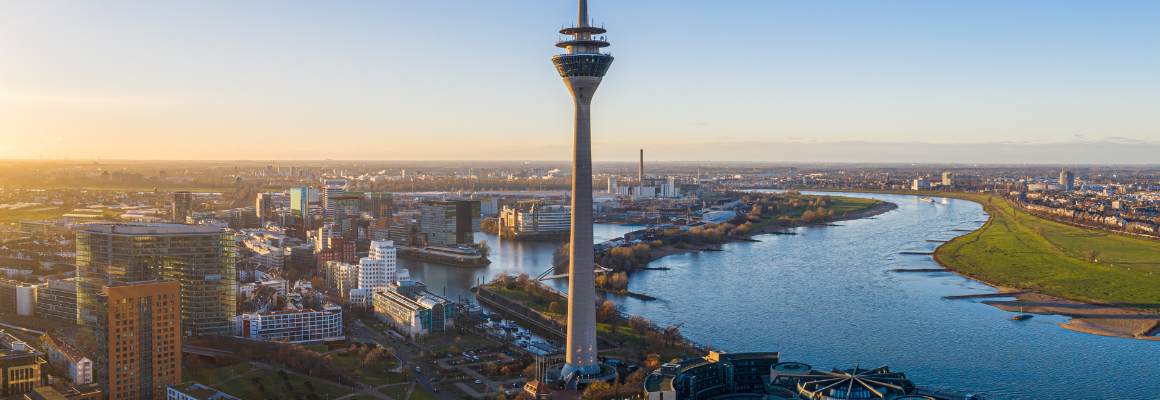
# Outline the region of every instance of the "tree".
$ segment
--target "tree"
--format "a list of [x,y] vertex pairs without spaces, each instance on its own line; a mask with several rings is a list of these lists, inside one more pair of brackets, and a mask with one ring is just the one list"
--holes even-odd
[[564,310],[563,304],[557,301],[554,301],[549,304],[548,309],[548,313],[559,314],[563,314]]
[[1098,258],[1100,254],[1100,251],[1096,249],[1092,249],[1087,252],[1087,261],[1090,262],[1094,263],[1098,262]]
[[610,300],[605,300],[599,307],[597,311],[597,317],[598,321],[609,322],[613,321],[617,315],[617,310],[615,304]]
[[582,395],[582,399],[587,399],[595,400],[604,399],[612,388],[611,384],[601,381],[597,381],[588,385]]
[[635,315],[630,317],[628,322],[630,328],[639,333],[643,333],[647,331],[652,324],[645,318],[640,316]]

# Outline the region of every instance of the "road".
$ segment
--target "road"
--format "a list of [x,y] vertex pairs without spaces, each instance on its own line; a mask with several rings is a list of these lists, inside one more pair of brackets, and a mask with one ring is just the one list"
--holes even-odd
[[[384,348],[394,348],[393,354],[398,361],[403,372],[410,370],[414,373],[416,383],[442,400],[453,400],[457,398],[438,391],[431,380],[436,376],[428,376],[432,371],[422,370],[423,366],[412,360],[418,359],[422,349],[410,342],[390,337],[367,326],[357,319],[350,331],[350,336],[354,341],[373,342]],[[425,366],[429,369],[434,368],[433,364]],[[420,367],[421,371],[415,371],[416,366]]]

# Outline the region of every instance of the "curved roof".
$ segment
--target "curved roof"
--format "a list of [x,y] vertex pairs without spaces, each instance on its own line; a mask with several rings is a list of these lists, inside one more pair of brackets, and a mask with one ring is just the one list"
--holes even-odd
[[820,372],[825,376],[820,379],[797,384],[799,392],[804,398],[820,400],[838,400],[891,399],[898,395],[903,395],[913,389],[913,384],[901,373],[891,372],[888,367],[884,366],[872,369],[862,369],[858,367],[848,370],[836,370],[829,372]]

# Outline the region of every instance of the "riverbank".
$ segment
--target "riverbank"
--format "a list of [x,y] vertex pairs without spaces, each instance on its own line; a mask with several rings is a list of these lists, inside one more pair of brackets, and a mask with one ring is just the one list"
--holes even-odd
[[1021,306],[1026,313],[1062,315],[1072,319],[1059,326],[1073,331],[1106,336],[1160,341],[1160,276],[1160,243],[1051,221],[1019,210],[1002,197],[979,193],[945,192],[861,192],[946,197],[979,203],[988,214],[988,220],[978,229],[941,244],[933,254],[934,261],[948,270],[998,288],[1001,292],[1026,290],[1012,301],[983,301],[987,304],[1017,313]]
[[983,301],[983,303],[1011,312],[1017,312],[1035,314],[1067,316],[1071,319],[1059,326],[1073,331],[1104,336],[1160,341],[1156,335],[1160,327],[1160,315],[1150,311],[1077,302],[1037,293],[1025,293],[1017,296],[1015,300],[1005,301],[997,300]]
[[[743,224],[748,229],[743,233],[735,233],[723,235],[713,242],[685,241],[680,237],[660,236],[656,242],[648,245],[647,259],[623,270],[634,271],[646,269],[652,263],[668,256],[707,251],[723,251],[723,245],[732,242],[756,242],[755,236],[769,234],[794,234],[791,229],[800,227],[832,225],[839,222],[873,217],[897,209],[897,204],[881,201],[847,197],[834,196],[833,214],[826,218],[807,221],[801,217],[794,218],[764,217],[759,221]],[[566,266],[567,257],[556,257],[553,264],[558,268]]]
[[876,203],[866,208],[848,212],[836,217],[822,221],[807,223],[797,220],[789,222],[778,222],[760,225],[753,229],[744,239],[749,239],[757,235],[782,233],[790,229],[801,227],[814,226],[825,226],[833,223],[874,217],[894,210],[898,208],[897,204],[885,201]]

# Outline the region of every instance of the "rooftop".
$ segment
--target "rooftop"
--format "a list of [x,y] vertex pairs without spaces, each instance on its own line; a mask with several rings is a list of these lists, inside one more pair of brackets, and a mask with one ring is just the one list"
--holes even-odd
[[195,382],[188,382],[171,387],[171,388],[199,400],[240,400],[239,398],[225,393],[211,387]]
[[207,225],[193,225],[158,223],[92,223],[81,226],[80,230],[85,232],[109,234],[140,235],[193,235],[222,233],[223,231],[220,227]]

